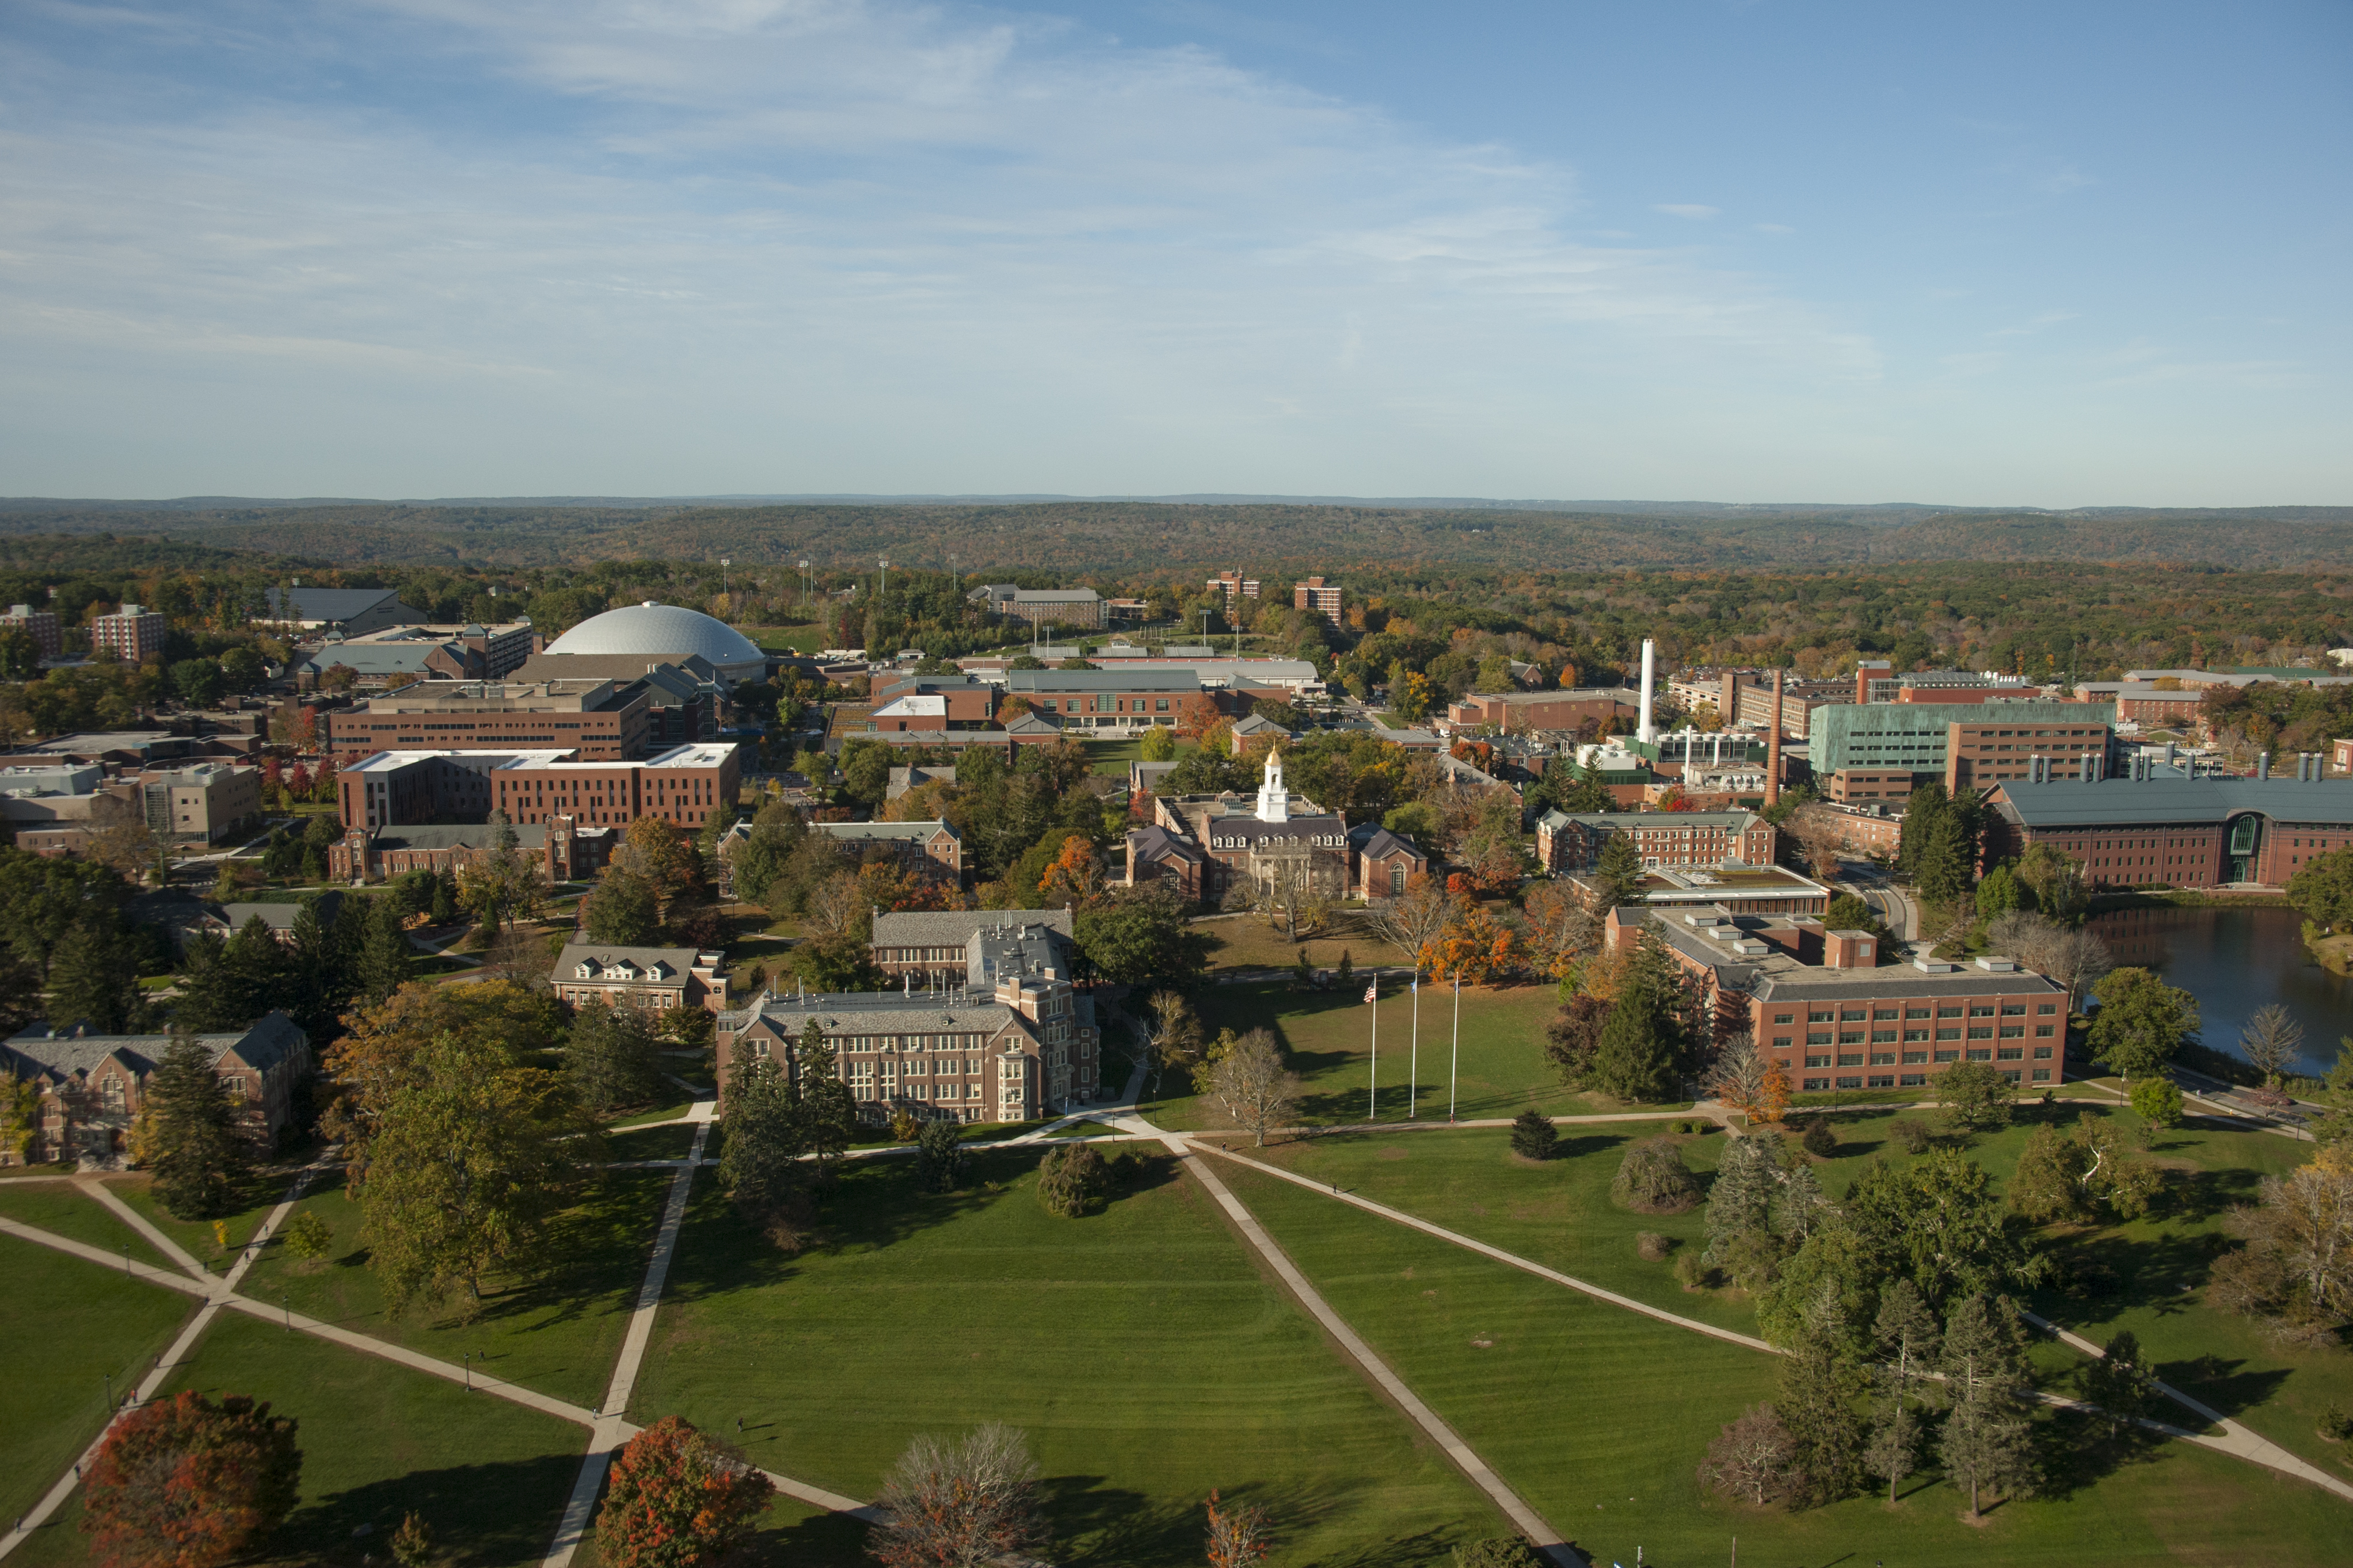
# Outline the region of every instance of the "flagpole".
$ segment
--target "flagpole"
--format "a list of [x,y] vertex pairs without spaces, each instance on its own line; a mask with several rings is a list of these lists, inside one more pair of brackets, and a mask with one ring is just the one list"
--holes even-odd
[[1415,1120],[1417,1116],[1416,1105],[1418,1091],[1418,1034],[1419,964],[1411,981],[1412,999],[1412,1042],[1409,1056],[1409,1121]]
[[1376,971],[1367,993],[1372,1010],[1370,1077],[1368,1090],[1368,1120],[1377,1121],[1377,971]]
[[1459,966],[1453,981],[1454,994],[1452,1050],[1450,1069],[1450,1124],[1456,1120],[1456,1100],[1459,1073],[1459,1039],[1461,974]]

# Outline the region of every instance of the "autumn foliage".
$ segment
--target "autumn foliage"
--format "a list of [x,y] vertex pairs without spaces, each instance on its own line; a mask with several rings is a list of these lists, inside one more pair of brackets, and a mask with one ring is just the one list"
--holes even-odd
[[233,1395],[216,1405],[190,1390],[143,1406],[116,1423],[88,1471],[81,1529],[93,1538],[93,1558],[109,1568],[205,1568],[228,1563],[277,1527],[297,1500],[301,1461],[292,1418],[270,1416],[269,1405]]
[[766,1506],[774,1489],[762,1471],[727,1452],[681,1417],[667,1416],[637,1435],[614,1457],[606,1500],[596,1523],[601,1559],[614,1568],[693,1568],[725,1556]]

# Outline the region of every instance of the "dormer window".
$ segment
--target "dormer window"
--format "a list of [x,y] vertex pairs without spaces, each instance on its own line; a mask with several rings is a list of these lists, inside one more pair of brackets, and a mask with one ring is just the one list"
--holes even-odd
[[576,978],[585,980],[596,978],[596,967],[592,962],[584,961],[577,965],[575,973]]

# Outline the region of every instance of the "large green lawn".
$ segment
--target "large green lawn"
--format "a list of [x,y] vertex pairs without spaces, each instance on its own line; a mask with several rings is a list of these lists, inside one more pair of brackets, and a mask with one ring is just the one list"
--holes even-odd
[[[269,1402],[274,1412],[296,1417],[303,1460],[300,1501],[281,1531],[251,1563],[358,1568],[365,1556],[385,1564],[387,1538],[412,1509],[427,1518],[451,1568],[520,1568],[543,1559],[586,1446],[587,1429],[414,1372],[231,1312],[211,1326],[171,1387],[191,1387],[211,1398],[240,1394]],[[21,1550],[16,1561],[38,1565],[89,1562],[78,1506],[68,1505]]]
[[234,1266],[238,1249],[248,1242],[291,1185],[291,1178],[272,1173],[258,1173],[244,1183],[234,1211],[217,1219],[184,1220],[170,1215],[152,1194],[152,1176],[142,1173],[102,1178],[110,1189],[194,1258],[218,1272]]
[[121,1255],[127,1246],[132,1264],[180,1272],[144,1237],[94,1198],[66,1183],[0,1184],[0,1215]]
[[[1282,982],[1212,986],[1201,993],[1198,1008],[1206,1029],[1271,1027],[1306,1086],[1299,1117],[1306,1124],[1364,1121],[1367,1112],[1373,1008],[1363,1002],[1364,982],[1347,988],[1299,993]],[[1553,1115],[1587,1114],[1615,1108],[1565,1089],[1543,1054],[1546,1025],[1559,1008],[1550,986],[1463,991],[1455,1112],[1463,1119],[1509,1117],[1533,1105]],[[1385,1118],[1406,1119],[1410,1076],[1419,1120],[1445,1121],[1453,1053],[1453,994],[1426,985],[1420,996],[1418,1047],[1411,994],[1387,990],[1379,1006],[1380,1114]],[[1165,1072],[1157,1098],[1147,1097],[1138,1109],[1161,1127],[1206,1131],[1225,1124],[1214,1106],[1192,1093],[1190,1081]],[[1336,962],[1337,946],[1321,957]]]
[[2340,1563],[2353,1511],[2335,1498],[2249,1465],[2179,1444],[2117,1447],[2071,1418],[2037,1423],[2051,1480],[2042,1498],[2002,1503],[1981,1528],[1959,1521],[1967,1498],[1944,1482],[1915,1477],[1894,1510],[1871,1495],[1795,1515],[1731,1506],[1703,1491],[1694,1474],[1712,1436],[1747,1405],[1772,1397],[1775,1360],[1626,1312],[1260,1173],[1220,1163],[1237,1191],[1342,1314],[1500,1474],[1598,1562],[1721,1563],[1737,1535],[1742,1562],[1781,1565],[1889,1562],[1905,1564],[2094,1563]]
[[[711,1186],[699,1184],[631,1415],[642,1422],[673,1412],[734,1439],[762,1466],[851,1496],[871,1497],[911,1436],[1004,1419],[1030,1435],[1060,1541],[1053,1561],[1132,1568],[1200,1562],[1200,1503],[1212,1487],[1267,1503],[1282,1521],[1284,1564],[1437,1562],[1454,1541],[1501,1531],[1486,1503],[1326,1346],[1294,1306],[1262,1277],[1204,1191],[1165,1155],[1133,1157],[1120,1198],[1097,1216],[1066,1221],[1044,1214],[1034,1195],[1034,1152],[975,1154],[971,1186],[944,1197],[919,1194],[909,1162],[875,1163],[849,1171],[823,1210],[823,1243],[788,1258],[756,1237]],[[766,1560],[847,1565],[857,1561],[854,1533],[821,1521],[787,1524]]]
[[[2117,1226],[2048,1228],[2036,1238],[2067,1260],[2081,1281],[2073,1293],[2048,1289],[2028,1298],[2034,1310],[2099,1342],[2127,1328],[2156,1355],[2163,1379],[2332,1472],[2353,1477],[2346,1446],[2321,1441],[2314,1422],[2328,1404],[2353,1409],[2353,1354],[2284,1347],[2252,1322],[2206,1308],[2198,1290],[2224,1237],[2223,1218],[2231,1204],[2252,1200],[2261,1176],[2291,1168],[2309,1148],[2269,1134],[2183,1128],[2156,1134],[2150,1156],[2172,1169],[2164,1204],[2148,1217]],[[1704,1210],[1675,1215],[1637,1215],[1610,1203],[1607,1188],[1628,1143],[1650,1129],[1565,1128],[1561,1157],[1539,1165],[1514,1158],[1502,1129],[1403,1135],[1337,1134],[1247,1152],[1318,1181],[1330,1183],[1672,1312],[1753,1334],[1754,1305],[1737,1290],[1685,1291],[1672,1279],[1670,1262],[1643,1262],[1634,1253],[1636,1233],[1654,1230],[1693,1248],[1704,1244]],[[1899,1112],[1868,1110],[1833,1117],[1841,1142],[1815,1171],[1834,1198],[1876,1157],[1901,1164],[1913,1159],[1889,1132]],[[2025,1107],[2012,1128],[1971,1140],[1967,1150],[2000,1184],[2008,1182],[2026,1137],[2039,1119],[2070,1126],[2085,1106]],[[2068,1392],[2083,1358],[2054,1342],[2036,1350],[2046,1387]],[[1704,1177],[1714,1169],[1725,1136],[1677,1137],[1688,1164]],[[2094,1110],[2137,1126],[2129,1110]],[[2195,1426],[2191,1413],[2175,1409],[2168,1417]]]
[[[5,1527],[38,1500],[104,1426],[110,1386],[117,1399],[144,1373],[196,1308],[190,1297],[16,1237],[0,1236],[0,1344],[7,1347],[7,1365],[0,1387],[0,1527]],[[68,1194],[96,1212],[95,1202]]]
[[490,1374],[588,1407],[598,1404],[609,1382],[627,1320],[642,1279],[670,1181],[669,1171],[611,1171],[581,1205],[557,1217],[549,1254],[555,1265],[542,1276],[491,1280],[480,1312],[470,1322],[459,1321],[454,1301],[441,1313],[422,1310],[406,1318],[390,1318],[360,1243],[361,1210],[343,1196],[339,1174],[320,1178],[301,1206],[324,1218],[334,1233],[331,1255],[318,1264],[301,1264],[277,1244],[267,1247],[241,1286],[244,1293],[274,1304],[283,1298],[296,1310],[347,1329],[375,1335],[456,1363],[463,1355],[486,1356]]

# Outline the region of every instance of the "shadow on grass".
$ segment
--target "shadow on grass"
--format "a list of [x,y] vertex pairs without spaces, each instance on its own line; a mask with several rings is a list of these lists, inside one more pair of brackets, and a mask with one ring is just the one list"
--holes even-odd
[[[2131,1424],[2115,1426],[2104,1416],[2062,1410],[2032,1427],[2035,1456],[2041,1479],[2038,1492],[2044,1498],[2063,1499],[2112,1476],[2130,1465],[2145,1463],[2158,1457],[2171,1438]],[[2158,1419],[2167,1418],[2166,1410],[2151,1412]]]
[[[1060,1548],[1056,1560],[1076,1568],[1190,1568],[1202,1561],[1207,1531],[1206,1498],[1189,1502],[1153,1501],[1134,1491],[1106,1485],[1100,1476],[1063,1476],[1045,1479],[1039,1489]],[[1333,1489],[1275,1491],[1246,1482],[1219,1489],[1221,1506],[1258,1505],[1267,1509],[1277,1541],[1303,1535],[1331,1517],[1362,1510],[1363,1500]],[[1317,1557],[1318,1568],[1422,1568],[1446,1561],[1456,1539],[1435,1531],[1356,1548],[1345,1555]]]
[[272,1544],[272,1559],[319,1564],[359,1565],[364,1557],[385,1562],[389,1539],[409,1510],[422,1515],[440,1546],[436,1561],[465,1568],[536,1561],[543,1554],[581,1461],[576,1455],[551,1454],[526,1460],[417,1471],[328,1495],[291,1514]]
[[2109,1318],[2137,1307],[2161,1317],[2178,1316],[2198,1301],[2196,1288],[2204,1285],[2213,1260],[2228,1244],[2225,1237],[2210,1235],[2176,1236],[2168,1232],[2146,1239],[2107,1231],[2084,1234],[2053,1249],[2068,1277],[2078,1282],[2079,1300],[2092,1304]]

